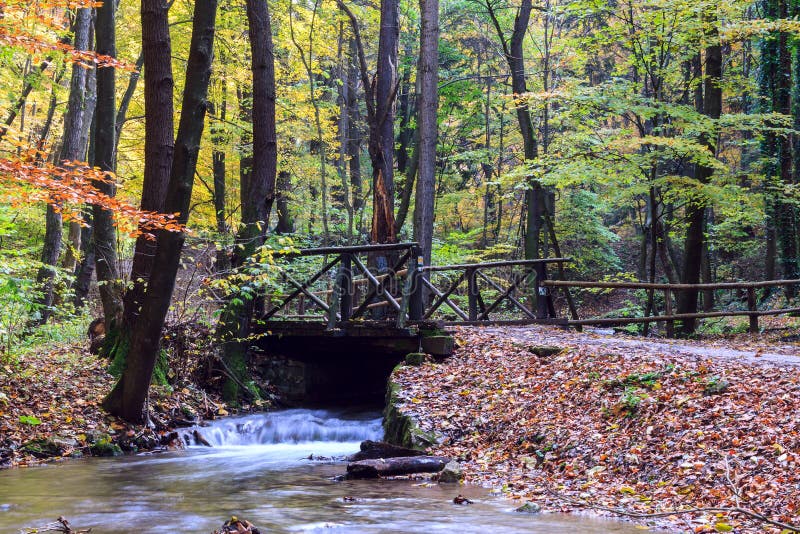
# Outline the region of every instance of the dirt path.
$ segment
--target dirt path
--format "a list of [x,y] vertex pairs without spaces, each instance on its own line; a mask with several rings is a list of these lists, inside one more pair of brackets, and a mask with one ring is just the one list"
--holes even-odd
[[[718,341],[693,341],[637,338],[620,335],[608,334],[606,330],[587,330],[582,333],[541,326],[517,327],[484,327],[483,332],[507,337],[529,344],[534,343],[585,347],[596,353],[602,351],[624,352],[628,348],[655,354],[671,354],[705,359],[709,358],[743,363],[766,364],[800,367],[800,344],[794,343],[771,344],[760,342],[757,336],[748,336],[742,339]],[[731,343],[739,348],[731,348]]]

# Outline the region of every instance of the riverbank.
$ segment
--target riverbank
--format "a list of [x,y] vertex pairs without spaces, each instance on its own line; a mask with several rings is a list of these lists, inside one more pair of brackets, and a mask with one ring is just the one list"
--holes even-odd
[[[786,527],[761,521],[749,512],[779,523],[800,525],[800,368],[800,360],[790,344],[772,350],[785,361],[759,361],[766,348],[754,348],[753,358],[743,358],[728,346],[719,354],[702,351],[702,344],[654,344],[533,327],[524,329],[480,328],[458,330],[459,350],[447,361],[400,368],[393,376],[399,410],[415,419],[422,432],[437,434],[439,443],[431,452],[461,459],[468,482],[492,486],[518,502],[532,501],[550,511],[592,510],[599,513],[621,511],[641,524],[691,532],[781,532]],[[743,512],[698,510],[709,508],[740,508]],[[556,346],[563,351],[554,354],[544,347]],[[674,514],[668,512],[692,509],[697,512]]]
[[112,388],[115,379],[107,372],[108,361],[91,354],[83,344],[57,343],[32,350],[17,358],[5,360],[0,367],[0,468],[29,466],[80,456],[111,456],[180,446],[175,428],[227,414],[230,410],[220,398],[188,383],[180,386],[155,386],[151,388],[150,410],[153,427],[130,425],[105,413],[100,406],[103,398]]

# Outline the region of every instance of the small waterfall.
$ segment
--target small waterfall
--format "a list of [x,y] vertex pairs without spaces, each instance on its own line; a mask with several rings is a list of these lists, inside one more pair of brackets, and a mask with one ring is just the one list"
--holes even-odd
[[384,436],[380,418],[376,418],[374,413],[364,414],[353,414],[323,410],[291,409],[260,414],[227,418],[212,422],[207,426],[195,426],[184,429],[180,432],[182,439],[187,446],[204,446],[203,440],[213,447],[245,446],[279,444],[297,444],[319,442],[358,442],[369,439],[380,440]]

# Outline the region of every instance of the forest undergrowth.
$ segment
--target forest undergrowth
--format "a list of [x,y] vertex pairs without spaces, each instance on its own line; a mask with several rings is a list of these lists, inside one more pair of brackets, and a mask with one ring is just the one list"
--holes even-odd
[[24,354],[14,357],[7,356],[0,363],[0,468],[31,466],[69,458],[89,456],[114,456],[130,453],[182,447],[176,428],[227,415],[237,410],[224,402],[219,393],[219,376],[209,379],[210,356],[205,352],[209,332],[173,327],[167,329],[163,345],[168,356],[166,383],[151,385],[148,407],[149,425],[133,425],[106,413],[99,405],[117,380],[109,373],[109,360],[90,353],[88,340],[56,341],[27,348]]

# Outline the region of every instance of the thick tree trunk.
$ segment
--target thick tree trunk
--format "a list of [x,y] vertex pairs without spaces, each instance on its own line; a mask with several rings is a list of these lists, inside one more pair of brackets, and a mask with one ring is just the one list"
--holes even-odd
[[[709,8],[703,17],[707,28],[706,39],[710,43],[705,50],[705,74],[703,81],[702,113],[713,120],[719,119],[722,108],[722,52],[717,25],[716,5]],[[687,209],[688,225],[684,247],[684,257],[681,278],[683,284],[695,284],[700,283],[705,234],[707,203],[704,193],[700,191],[690,199]],[[679,292],[677,302],[677,314],[696,314],[698,307],[698,290],[687,290]],[[708,182],[713,174],[713,168],[698,164],[695,175],[700,187]],[[717,139],[715,132],[702,137],[701,141],[712,157],[716,155]],[[696,323],[696,319],[681,320],[681,329],[684,334],[694,333]]]
[[380,24],[377,65],[375,81],[374,113],[370,120],[369,152],[373,168],[373,215],[370,237],[371,243],[396,243],[396,233],[394,211],[394,105],[396,94],[399,29],[399,0],[380,0]]
[[[173,96],[174,82],[170,55],[163,52],[171,50],[171,44],[168,20],[168,4],[160,0],[141,0],[142,37],[142,53],[144,69],[144,96],[146,113],[144,150],[145,156],[141,203],[141,210],[163,212],[166,194],[169,182],[175,142],[173,121],[166,118],[173,116]],[[131,332],[140,314],[141,303],[153,266],[157,241],[143,234],[136,241],[130,275],[131,287],[125,292],[124,309],[124,332]]]
[[[144,411],[147,395],[158,353],[163,325],[170,305],[185,235],[181,232],[158,230],[154,264],[159,267],[153,270],[142,300],[142,312],[134,328],[123,374],[103,403],[104,409],[131,422],[143,422],[147,419]],[[168,213],[179,212],[178,221],[182,224],[187,223],[194,178],[207,105],[207,95],[210,78],[217,5],[216,0],[199,0],[195,5],[193,25],[179,127],[172,161],[165,206]],[[166,9],[149,11],[143,7],[143,22],[146,11],[149,20],[161,28],[166,22]],[[149,120],[172,122],[171,117],[147,115]],[[165,58],[171,58],[168,46],[160,51]],[[142,0],[144,4],[153,0]]]
[[[122,290],[117,257],[117,237],[112,212],[99,205],[93,205],[92,209],[95,257],[95,267],[106,325],[108,329],[118,326],[122,313]],[[115,120],[116,116],[115,95],[115,69],[111,68],[97,69],[96,78],[97,99],[94,124],[94,165],[103,171],[114,172],[115,150]],[[116,2],[105,2],[97,9],[95,29],[96,53],[116,57],[116,47],[115,26]],[[107,196],[116,196],[116,187],[114,183],[106,181],[93,183],[95,187]]]
[[436,168],[436,154],[438,135],[437,113],[438,107],[438,82],[439,4],[438,0],[420,0],[421,31],[420,36],[420,53],[417,77],[420,89],[418,99],[419,162],[415,201],[414,222],[414,239],[419,243],[425,264],[430,265],[433,233]]

